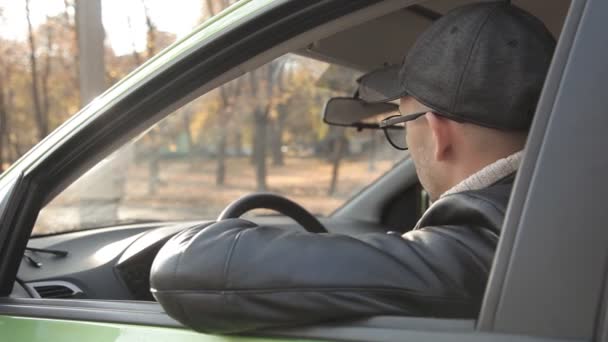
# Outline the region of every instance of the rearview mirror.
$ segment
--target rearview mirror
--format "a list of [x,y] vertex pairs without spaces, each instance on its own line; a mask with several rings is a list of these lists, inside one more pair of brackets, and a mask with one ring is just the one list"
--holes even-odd
[[391,103],[377,103],[371,104],[355,98],[345,97],[336,97],[328,100],[325,106],[323,114],[323,121],[330,125],[353,127],[361,129],[379,129],[377,122],[371,121],[375,117],[383,114],[387,114],[393,112],[398,112],[398,105]]

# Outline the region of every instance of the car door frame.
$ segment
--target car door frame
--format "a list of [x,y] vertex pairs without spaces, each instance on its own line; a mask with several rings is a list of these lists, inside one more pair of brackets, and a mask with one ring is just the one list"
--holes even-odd
[[539,104],[522,164],[515,184],[478,325],[481,331],[498,331],[556,338],[593,339],[600,318],[605,276],[608,269],[608,231],[601,226],[608,221],[608,216],[601,195],[608,191],[608,160],[597,150],[608,145],[608,136],[602,132],[602,127],[608,127],[608,98],[603,92],[608,74],[608,40],[604,34],[606,26],[600,15],[608,12],[608,3],[600,0],[575,1],[571,6]]

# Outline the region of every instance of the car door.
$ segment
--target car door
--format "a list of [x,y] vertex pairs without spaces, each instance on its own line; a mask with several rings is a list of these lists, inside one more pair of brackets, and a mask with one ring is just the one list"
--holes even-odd
[[[608,140],[604,130],[608,123],[608,103],[604,83],[608,76],[608,39],[604,17],[608,10],[608,3],[602,0],[575,0],[572,4],[537,111],[521,170],[518,175],[482,310],[478,320],[450,320],[426,318],[380,317],[354,322],[259,332],[256,336],[336,340],[508,341],[605,340],[606,335],[601,314],[605,300],[608,231],[602,227],[608,218],[602,195],[608,191],[608,159],[601,153]],[[150,112],[161,115],[153,106],[168,107],[182,99],[170,86],[195,87],[192,79],[171,79],[172,83],[154,93],[154,86],[160,87],[168,80],[161,71],[130,94],[129,101],[119,99],[99,110],[99,114],[77,123],[83,126],[66,139],[67,133],[56,142],[60,145],[33,152],[12,170],[13,179],[1,179],[6,183],[0,232],[0,290],[5,297],[9,294],[15,278],[16,268],[45,192],[51,192],[92,162],[91,152],[98,160],[118,136],[120,142],[142,130],[146,120],[154,120]],[[64,341],[84,339],[102,341],[127,340],[168,340],[199,341],[227,339],[198,333],[187,329],[166,316],[158,304],[148,303],[1,298],[0,303],[0,337],[9,341]],[[303,6],[296,1],[256,2],[244,2],[257,12],[259,25],[281,13],[301,14],[299,25],[301,32],[320,24],[302,19],[314,15],[317,20],[328,20],[373,4],[359,1],[315,1]],[[194,61],[210,61],[201,48],[201,54],[182,60],[166,73],[191,70],[207,76],[206,81],[230,77],[225,73],[241,61],[231,60],[214,74],[204,74]],[[261,33],[257,43],[265,42],[264,49],[280,43]],[[234,9],[232,13],[245,23],[245,15]],[[109,122],[107,118],[122,118],[118,123]],[[234,35],[241,34],[235,21]],[[245,55],[251,59],[258,50]],[[76,166],[65,169],[63,163]],[[402,5],[407,2],[385,1]]]
[[589,340],[599,337],[595,334],[601,309],[608,254],[608,231],[604,228],[607,217],[603,195],[608,189],[608,158],[601,152],[608,142],[605,130],[608,125],[608,102],[606,98],[604,82],[608,74],[608,42],[605,34],[606,26],[601,17],[608,9],[606,1],[574,1],[548,76],[528,143],[526,154],[515,186],[478,327],[482,330]]

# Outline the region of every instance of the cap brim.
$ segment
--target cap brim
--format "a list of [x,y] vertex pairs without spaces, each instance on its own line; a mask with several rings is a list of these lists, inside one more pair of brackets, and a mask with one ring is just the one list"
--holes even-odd
[[359,87],[359,98],[368,103],[375,103],[392,101],[400,98],[406,95],[408,93],[401,86],[399,79],[400,65],[393,65],[378,69],[364,75],[358,79]]

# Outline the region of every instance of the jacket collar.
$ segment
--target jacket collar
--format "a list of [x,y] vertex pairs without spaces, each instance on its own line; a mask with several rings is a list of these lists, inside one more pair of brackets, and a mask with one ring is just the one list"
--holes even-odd
[[471,175],[441,195],[440,199],[448,195],[466,191],[478,190],[486,188],[496,183],[507,176],[516,172],[523,156],[523,151],[519,151],[504,158],[498,160],[488,165],[477,172]]

